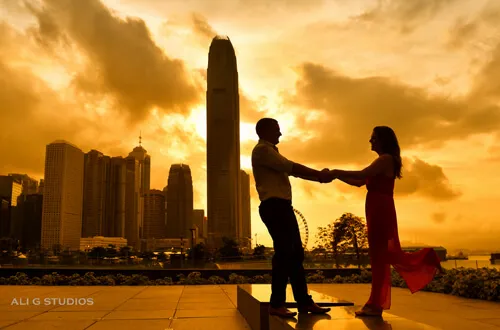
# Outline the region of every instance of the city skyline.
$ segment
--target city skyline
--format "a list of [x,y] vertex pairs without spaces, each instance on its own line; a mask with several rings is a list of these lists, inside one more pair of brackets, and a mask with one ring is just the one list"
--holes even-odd
[[[62,137],[86,150],[95,149],[111,156],[126,155],[141,130],[154,163],[150,186],[159,189],[165,186],[169,167],[176,162],[190,164],[193,176],[195,209],[206,209],[206,130],[205,101],[208,46],[216,34],[229,35],[236,51],[239,72],[241,168],[250,173],[249,153],[257,140],[254,128],[259,117],[271,116],[279,120],[283,131],[279,151],[290,159],[318,169],[325,167],[359,169],[375,158],[367,143],[373,126],[383,124],[393,127],[399,137],[404,158],[403,180],[396,183],[396,202],[401,240],[455,248],[498,249],[497,237],[500,229],[494,205],[500,197],[496,173],[500,160],[500,140],[497,78],[500,49],[495,16],[500,16],[500,5],[492,1],[451,1],[434,5],[422,3],[418,9],[401,0],[378,2],[361,0],[347,3],[337,1],[287,2],[279,1],[268,6],[260,2],[242,4],[242,11],[217,1],[208,6],[200,0],[163,2],[148,0],[61,2],[43,0],[40,7],[23,8],[15,2],[8,2],[0,16],[0,74],[7,78],[0,83],[0,120],[3,124],[0,169],[1,173],[25,173],[37,179],[43,178],[44,145]],[[347,187],[337,183],[324,185],[293,179],[294,205],[308,219],[311,243],[317,227],[326,225],[346,211],[364,217],[364,190]],[[259,218],[254,183],[250,174],[252,218],[252,232],[257,233],[259,243],[270,244],[271,240]],[[94,20],[96,30],[88,28],[88,20]]]

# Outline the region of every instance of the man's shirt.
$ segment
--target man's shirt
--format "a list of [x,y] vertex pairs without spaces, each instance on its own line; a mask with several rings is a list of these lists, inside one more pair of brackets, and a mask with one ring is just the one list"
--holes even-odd
[[292,174],[293,163],[279,153],[278,148],[270,142],[263,140],[259,140],[252,152],[252,162],[253,174],[255,179],[257,192],[261,201],[271,198],[279,198],[289,200],[291,201],[292,197],[291,185],[289,179],[290,172]]

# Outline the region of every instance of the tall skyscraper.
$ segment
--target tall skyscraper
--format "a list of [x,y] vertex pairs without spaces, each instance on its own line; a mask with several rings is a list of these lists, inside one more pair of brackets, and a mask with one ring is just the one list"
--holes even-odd
[[166,234],[168,238],[178,238],[182,237],[187,238],[191,237],[190,227],[192,229],[193,221],[193,187],[190,166],[183,164],[173,164],[170,169],[169,173],[167,191],[167,225]]
[[237,63],[234,49],[228,37],[217,37],[213,39],[209,50],[207,76],[207,202],[208,224],[208,242],[213,247],[220,247],[222,243],[222,237],[238,238],[238,223],[241,216],[239,195],[240,191],[240,170],[239,97]]
[[84,153],[77,147],[63,140],[58,140],[46,146],[46,152],[44,181],[44,192],[42,212],[42,229],[41,242],[42,248],[51,250],[57,245],[61,245],[62,249],[78,250],[80,247],[80,242],[82,226],[83,184],[84,168]]
[[[137,248],[140,248],[140,243],[138,240],[143,236],[144,206],[144,194],[150,191],[151,156],[147,154],[147,152],[142,146],[142,134],[139,137],[139,146],[135,147],[126,159],[127,159],[127,172],[130,172],[133,168],[135,175],[129,174],[127,177],[127,200],[126,204],[130,209],[129,202],[133,200],[132,194],[137,197],[137,201],[134,200],[135,213],[138,220],[138,229]],[[137,186],[132,188],[128,180],[134,177],[134,181]],[[126,220],[129,224],[131,220],[130,217]],[[135,235],[130,230],[129,235]],[[130,229],[135,231],[135,223],[133,223],[134,229]],[[131,236],[133,242],[137,240]],[[132,165],[135,160],[136,165],[132,166]],[[132,214],[131,212],[127,213],[125,214]]]
[[22,186],[22,194],[27,195],[32,194],[36,194],[38,191],[38,181],[30,177],[26,174],[24,174],[10,173],[9,176],[13,177],[16,181],[20,182]]
[[18,234],[20,229],[22,225],[21,222],[22,220],[19,214],[19,208],[17,207],[18,201],[22,193],[22,182],[12,176],[0,176],[0,196],[9,202],[8,212],[4,213],[4,215],[0,224],[0,237],[10,237],[19,238]]
[[0,196],[8,199],[12,207],[17,206],[17,202],[18,198],[22,193],[22,181],[17,180],[14,176],[0,176]]
[[39,184],[37,193],[42,194],[43,196],[44,184],[44,179],[41,179]]
[[125,237],[125,222],[126,188],[127,168],[125,159],[121,157],[114,157],[110,159],[109,180],[106,196],[106,213],[104,226],[105,236],[112,237]]
[[9,199],[0,196],[0,238],[9,237],[10,231],[10,220],[11,222],[10,212],[11,208]]
[[147,150],[142,147],[142,136],[139,136],[139,146],[135,147],[132,152],[129,153],[129,157],[133,157],[138,160],[140,169],[140,192],[142,196],[150,190],[150,185],[151,163],[151,157],[147,154]]
[[83,206],[82,233],[82,237],[107,236],[108,234],[105,229],[106,215],[106,197],[109,181],[109,176],[110,158],[104,155],[100,152],[96,150],[92,150],[84,155],[84,183]]
[[[164,218],[165,224],[165,228],[168,228],[166,227],[167,221],[167,199],[168,183],[167,186],[164,187],[162,192],[163,192],[165,199],[165,213]],[[167,179],[168,181],[168,178]]]
[[198,229],[199,238],[200,237],[206,237],[206,234],[203,227],[204,223],[205,214],[203,209],[196,209],[194,210],[193,211],[193,225],[196,225]]
[[165,197],[163,191],[153,189],[145,194],[144,203],[145,206],[144,211],[144,222],[143,239],[161,238],[166,238],[165,213]]
[[133,247],[140,250],[141,244],[140,240],[143,217],[143,198],[141,194],[141,168],[139,160],[132,156],[130,156],[125,159],[126,165],[126,179],[125,202],[125,238],[127,239],[128,245]]
[[42,219],[43,195],[37,193],[26,195],[22,194],[18,204],[21,220],[22,218],[22,227],[18,229],[16,235],[20,240],[22,247],[29,249],[35,249],[40,247],[41,241]]
[[241,225],[240,240],[243,246],[250,248],[251,246],[251,209],[250,186],[250,179],[249,174],[242,170],[240,171],[241,187],[241,191],[240,195],[241,199]]

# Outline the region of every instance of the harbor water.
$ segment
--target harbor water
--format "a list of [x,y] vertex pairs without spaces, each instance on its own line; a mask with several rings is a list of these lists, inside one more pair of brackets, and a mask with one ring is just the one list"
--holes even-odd
[[478,256],[470,255],[468,260],[448,260],[441,263],[442,267],[446,269],[458,268],[462,267],[469,268],[483,268],[483,267],[500,269],[500,263],[494,264],[491,263],[489,255],[480,255]]

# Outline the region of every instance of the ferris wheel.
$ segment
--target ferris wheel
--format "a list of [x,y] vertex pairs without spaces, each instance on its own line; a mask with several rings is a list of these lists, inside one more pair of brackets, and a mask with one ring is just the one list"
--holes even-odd
[[302,214],[301,212],[294,208],[293,209],[297,217],[301,239],[303,244],[303,247],[306,248],[308,243],[309,235],[309,231],[306,219],[305,218]]

